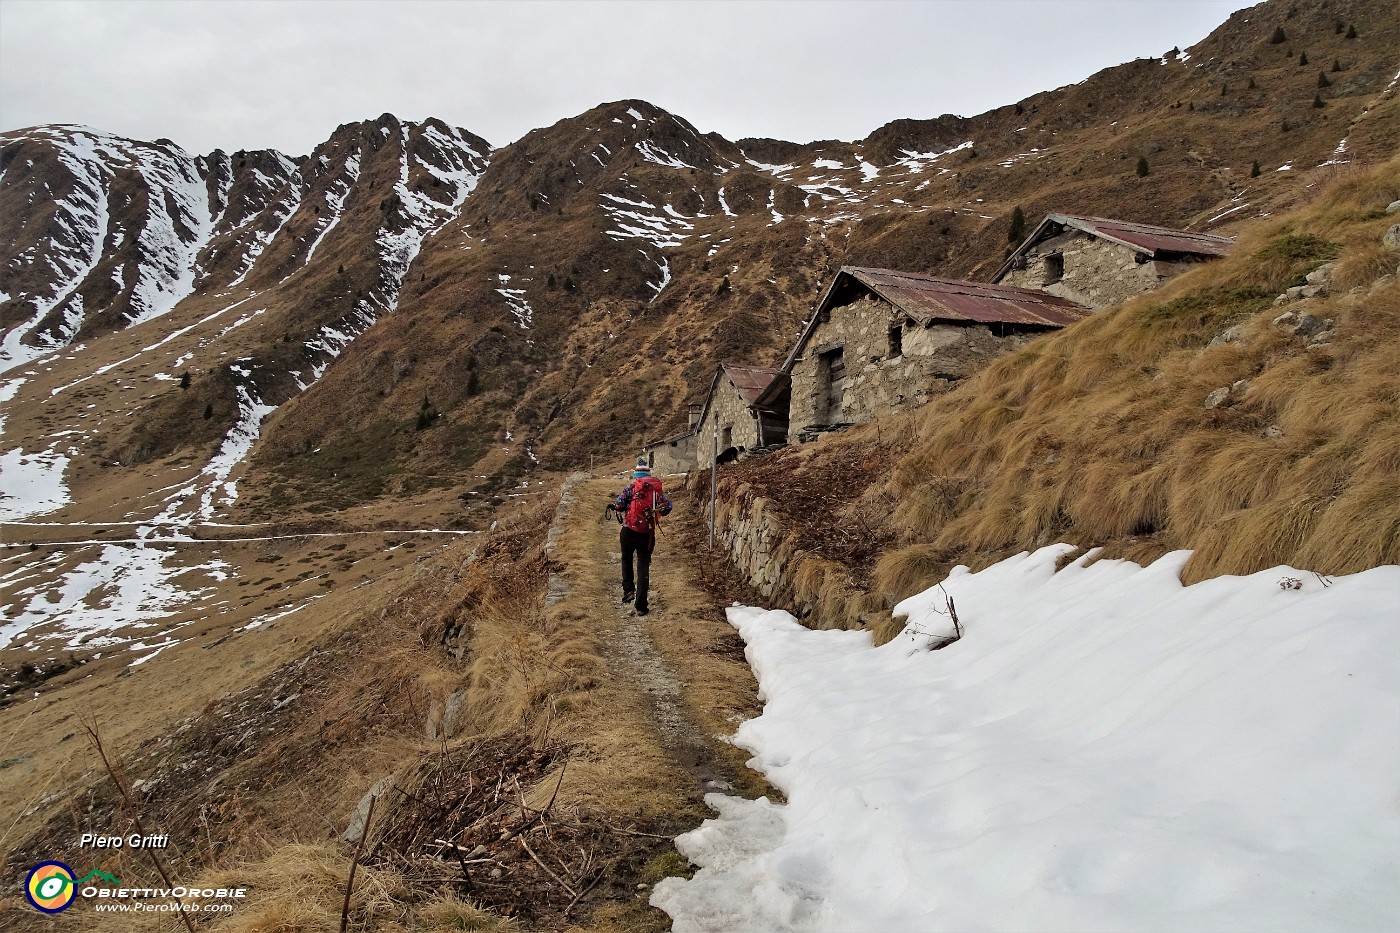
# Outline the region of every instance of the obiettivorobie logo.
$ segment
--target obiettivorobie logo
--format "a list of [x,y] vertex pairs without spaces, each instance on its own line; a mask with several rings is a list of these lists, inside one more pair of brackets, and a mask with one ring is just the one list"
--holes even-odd
[[72,869],[66,864],[56,861],[47,861],[35,866],[28,874],[25,885],[25,895],[30,904],[38,910],[48,914],[56,914],[68,908],[76,897],[77,885]]
[[119,879],[104,870],[94,868],[81,878],[75,878],[75,872],[65,863],[52,860],[40,863],[30,870],[25,882],[25,897],[35,909],[48,914],[57,914],[71,906],[78,896],[98,902],[97,909],[145,912],[189,911],[226,912],[235,908],[229,901],[243,901],[247,896],[247,888],[207,888],[179,885],[168,888],[124,887]]
[[73,870],[63,862],[48,861],[39,864],[32,869],[26,879],[25,892],[27,900],[39,911],[50,914],[59,913],[71,906],[80,888],[94,881],[106,882],[119,887],[121,883],[115,876],[99,869],[94,869],[80,879],[75,880]]
[[94,880],[106,882],[114,886],[120,887],[121,883],[117,878],[109,873],[98,869],[94,869],[76,883],[79,888]]

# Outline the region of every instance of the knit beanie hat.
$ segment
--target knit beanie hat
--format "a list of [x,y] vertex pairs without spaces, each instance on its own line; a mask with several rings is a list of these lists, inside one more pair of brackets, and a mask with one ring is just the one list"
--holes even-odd
[[634,467],[634,475],[650,475],[651,471],[651,467],[645,456],[638,458]]

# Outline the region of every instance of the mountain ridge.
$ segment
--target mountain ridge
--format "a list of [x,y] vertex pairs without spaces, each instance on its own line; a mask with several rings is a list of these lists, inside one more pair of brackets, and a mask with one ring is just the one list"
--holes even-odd
[[[392,115],[340,126],[310,154],[293,158],[270,150],[192,156],[167,141],[141,143],[90,132],[89,148],[116,153],[82,179],[64,164],[56,130],[6,133],[0,142],[0,223],[16,233],[0,249],[0,316],[11,366],[157,318],[168,365],[141,378],[189,380],[189,389],[141,400],[142,415],[107,431],[93,458],[129,466],[214,448],[258,406],[275,408],[245,468],[258,477],[240,508],[284,515],[423,488],[472,487],[462,480],[496,440],[509,456],[476,472],[506,485],[540,463],[557,468],[672,432],[719,359],[768,364],[781,358],[824,280],[842,264],[855,263],[978,278],[1000,265],[1013,206],[1032,217],[1057,208],[1213,231],[1284,209],[1306,193],[1305,167],[1373,160],[1400,142],[1394,128],[1365,110],[1393,79],[1382,50],[1400,34],[1393,11],[1372,0],[1335,3],[1301,12],[1273,0],[1235,15],[1194,47],[1105,69],[1085,80],[977,115],[895,120],[857,141],[726,140],[637,98],[605,103],[500,147],[440,121],[402,122]],[[326,488],[327,471],[303,458],[327,444],[341,448],[372,444],[396,477],[368,478],[354,495]],[[105,226],[73,207],[69,221],[31,204],[61,183],[114,205]],[[1324,108],[1312,70],[1295,65],[1295,43],[1336,68]],[[1281,49],[1269,40],[1277,23],[1293,37]],[[1359,23],[1361,39],[1347,40],[1335,26]],[[1259,178],[1246,177],[1255,159],[1268,167]],[[1146,177],[1133,172],[1138,156],[1152,165]],[[44,261],[68,272],[45,278]]]

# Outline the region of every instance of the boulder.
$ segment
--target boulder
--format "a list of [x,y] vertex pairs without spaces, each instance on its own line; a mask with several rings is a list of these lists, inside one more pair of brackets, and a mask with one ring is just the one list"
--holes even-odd
[[1309,285],[1323,287],[1330,285],[1332,272],[1337,264],[1334,262],[1327,262],[1306,275],[1306,281]]
[[390,775],[375,782],[361,799],[352,815],[347,828],[341,835],[342,840],[351,844],[356,844],[364,833],[372,799],[383,796],[392,787],[393,779]]
[[1216,336],[1210,341],[1209,346],[1240,343],[1242,339],[1242,325],[1237,324],[1227,328]]
[[1204,407],[1208,409],[1213,409],[1222,405],[1228,400],[1231,391],[1230,387],[1221,387],[1209,393],[1204,402]]
[[1382,239],[1382,243],[1387,249],[1396,250],[1400,250],[1400,223],[1390,227],[1384,235]]
[[1306,337],[1313,337],[1332,327],[1332,321],[1322,319],[1310,314],[1305,313],[1298,316],[1297,322],[1292,329],[1295,335]]

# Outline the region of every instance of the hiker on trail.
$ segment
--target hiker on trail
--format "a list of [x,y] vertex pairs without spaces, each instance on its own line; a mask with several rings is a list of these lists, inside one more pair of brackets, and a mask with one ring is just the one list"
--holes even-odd
[[[623,517],[620,538],[622,569],[623,603],[635,601],[637,615],[646,615],[648,611],[649,566],[656,541],[657,518],[670,514],[673,505],[663,492],[662,482],[651,475],[650,465],[644,457],[638,459],[634,468],[632,482],[616,497],[614,505]],[[635,586],[633,562],[634,554],[636,559]]]

